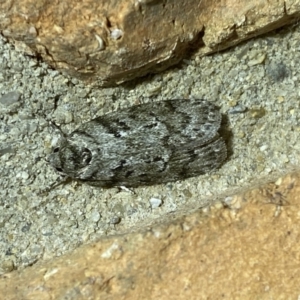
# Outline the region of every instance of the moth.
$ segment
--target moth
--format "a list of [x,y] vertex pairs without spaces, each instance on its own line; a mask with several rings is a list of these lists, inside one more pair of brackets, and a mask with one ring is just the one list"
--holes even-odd
[[58,147],[54,148],[49,158],[50,164],[61,174],[94,186],[105,187],[119,186],[134,187],[172,182],[207,173],[219,167],[224,161],[227,155],[226,145],[223,138],[218,133],[222,119],[221,114],[217,107],[210,102],[202,100],[185,100],[177,99],[138,105],[112,112],[96,118],[80,126],[70,134],[61,137]]

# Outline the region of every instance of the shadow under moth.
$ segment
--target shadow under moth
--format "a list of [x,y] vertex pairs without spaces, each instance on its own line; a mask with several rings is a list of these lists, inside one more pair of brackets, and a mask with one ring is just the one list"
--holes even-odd
[[69,135],[62,136],[58,147],[54,148],[49,158],[50,164],[61,174],[94,186],[106,187],[119,186],[133,187],[158,184],[180,180],[209,172],[219,167],[225,159],[227,154],[226,146],[223,138],[219,136],[218,132],[221,122],[221,114],[216,106],[208,101],[200,100],[183,100],[179,99],[138,105],[112,112],[99,117],[81,125]]

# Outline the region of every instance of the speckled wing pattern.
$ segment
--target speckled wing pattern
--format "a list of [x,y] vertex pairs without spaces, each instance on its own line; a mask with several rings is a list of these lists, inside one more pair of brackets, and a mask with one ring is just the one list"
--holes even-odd
[[89,184],[103,187],[120,186],[134,187],[146,185],[152,185],[180,180],[209,172],[219,167],[226,158],[226,146],[223,138],[219,136],[218,132],[221,122],[221,115],[217,107],[208,101],[200,100],[183,100],[179,99],[143,104],[112,112],[85,123],[62,140],[60,146],[54,150],[49,159],[51,164],[60,172],[72,178],[80,180]]

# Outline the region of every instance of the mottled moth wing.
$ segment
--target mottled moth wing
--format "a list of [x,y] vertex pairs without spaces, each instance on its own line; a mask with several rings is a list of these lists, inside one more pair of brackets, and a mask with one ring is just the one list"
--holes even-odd
[[200,100],[168,100],[161,102],[149,103],[131,107],[104,115],[82,125],[68,136],[62,143],[60,148],[50,157],[51,164],[63,173],[69,176],[86,182],[90,184],[104,187],[125,185],[131,187],[169,182],[203,174],[219,167],[226,157],[226,145],[218,133],[221,121],[221,115],[216,106],[209,102]]
[[[130,145],[134,144],[155,146],[161,138],[168,139],[169,146],[177,147],[181,144],[185,144],[189,142],[195,141],[200,144],[204,144],[214,137],[220,127],[221,119],[221,115],[216,106],[209,102],[201,100],[167,100],[167,101],[148,103],[131,107],[104,115],[82,125],[79,130],[94,136],[96,130],[98,135],[104,134],[109,143],[115,136],[116,139],[121,135],[121,139]],[[112,133],[113,137],[106,135],[107,132]]]

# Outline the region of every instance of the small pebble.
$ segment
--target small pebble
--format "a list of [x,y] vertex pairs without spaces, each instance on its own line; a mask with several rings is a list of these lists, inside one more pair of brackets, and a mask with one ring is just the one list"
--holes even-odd
[[121,218],[119,216],[115,216],[111,218],[110,223],[115,225],[116,224],[120,223],[121,222]]
[[4,105],[9,106],[13,104],[18,102],[20,99],[21,95],[22,94],[16,91],[12,91],[4,95],[0,98],[0,103]]
[[122,37],[123,35],[123,31],[119,29],[113,29],[111,32],[111,38],[115,40],[116,40]]
[[149,203],[150,201],[151,208],[154,209],[160,207],[162,203],[162,200],[157,198],[150,198]]
[[237,106],[230,108],[228,111],[229,114],[237,114],[245,112],[248,109],[242,105],[237,105]]

